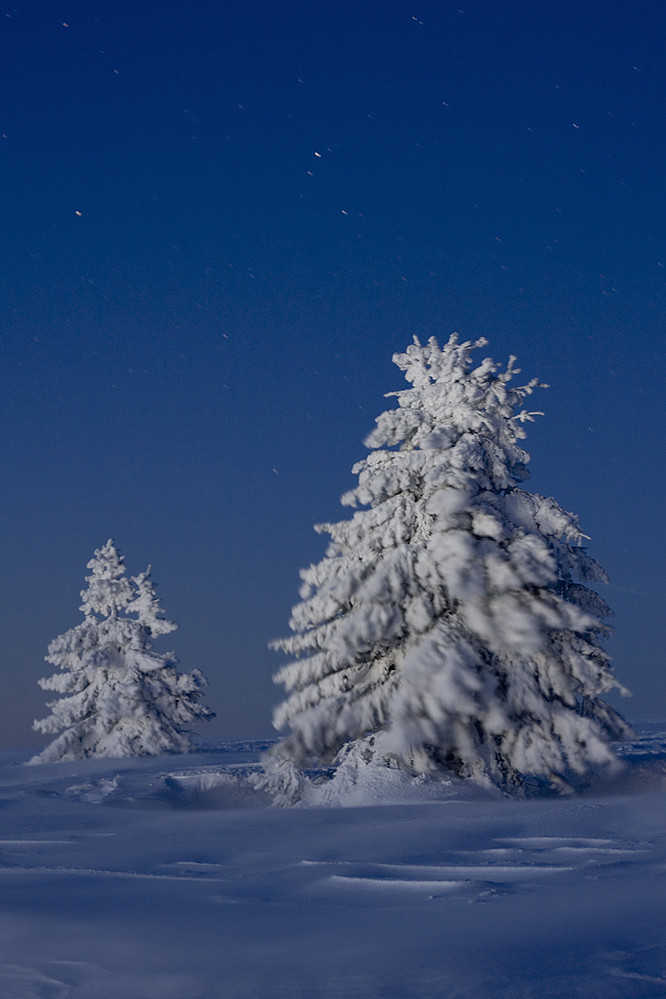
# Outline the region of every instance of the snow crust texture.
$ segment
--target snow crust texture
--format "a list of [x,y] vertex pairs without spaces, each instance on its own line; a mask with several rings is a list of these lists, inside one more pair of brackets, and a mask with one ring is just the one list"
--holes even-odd
[[206,680],[198,670],[188,674],[177,671],[178,662],[173,653],[158,654],[153,647],[153,640],[174,631],[177,626],[163,617],[148,569],[135,577],[127,577],[123,559],[110,538],[89,563],[88,588],[81,592],[84,621],[50,643],[46,660],[60,669],[57,673],[39,681],[42,688],[65,696],[48,704],[52,714],[35,722],[33,728],[46,734],[60,733],[31,763],[67,761],[94,756],[109,757],[129,757],[188,751],[192,747],[191,724],[214,717],[212,712],[201,703]]
[[355,741],[362,740],[365,752],[418,774],[451,773],[520,793],[540,784],[564,791],[597,769],[616,765],[611,742],[629,730],[602,696],[619,685],[602,644],[608,632],[609,607],[589,584],[605,581],[604,570],[588,555],[578,520],[551,499],[523,490],[529,457],[521,445],[526,425],[536,414],[524,406],[540,382],[511,385],[518,372],[513,356],[504,371],[489,357],[474,368],[471,353],[487,341],[459,343],[454,334],[442,349],[433,337],[425,346],[416,341],[394,360],[412,387],[392,394],[399,405],[381,414],[366,442],[372,452],[353,467],[359,483],[341,502],[357,510],[350,519],[316,527],[332,539],[322,561],[302,571],[301,601],[292,609],[291,635],[272,643],[293,659],[275,675],[288,694],[273,716],[276,728],[287,731],[276,752],[297,765],[329,765]]
[[5,999],[343,999],[566,999],[597,996],[607,999],[652,999],[666,993],[666,734],[663,725],[641,730],[641,737],[619,749],[628,766],[621,775],[596,782],[586,795],[525,801],[482,790],[468,780],[429,781],[378,766],[336,799],[315,807],[271,808],[249,778],[260,771],[261,745],[211,747],[192,755],[121,760],[94,759],[25,768],[14,754],[0,758],[0,995]]

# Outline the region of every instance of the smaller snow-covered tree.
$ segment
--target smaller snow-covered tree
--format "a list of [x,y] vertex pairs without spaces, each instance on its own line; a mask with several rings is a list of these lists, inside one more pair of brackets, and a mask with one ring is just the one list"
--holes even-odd
[[50,643],[46,660],[60,669],[56,674],[38,681],[41,687],[67,696],[49,703],[50,716],[34,722],[33,729],[49,734],[60,733],[31,763],[68,761],[88,757],[125,757],[157,755],[168,752],[185,752],[193,747],[189,727],[193,722],[212,719],[214,713],[201,703],[206,680],[197,669],[188,675],[177,671],[178,660],[173,653],[158,654],[153,648],[153,639],[174,631],[177,626],[163,617],[150,575],[150,568],[136,577],[127,578],[123,558],[110,539],[87,565],[92,574],[86,578],[89,587],[81,593],[84,621]]

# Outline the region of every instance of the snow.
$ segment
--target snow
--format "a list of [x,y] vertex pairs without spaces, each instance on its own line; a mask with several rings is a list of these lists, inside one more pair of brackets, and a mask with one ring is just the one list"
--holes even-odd
[[407,778],[403,772],[366,766],[353,753],[328,784],[310,783],[310,807],[273,808],[256,783],[262,745],[249,743],[209,747],[191,755],[115,760],[97,758],[27,767],[16,753],[0,756],[0,995],[5,999],[343,999],[404,999],[604,996],[608,999],[666,996],[666,726],[638,726],[639,736],[620,750],[627,770],[577,796],[516,800],[475,788],[469,781]]

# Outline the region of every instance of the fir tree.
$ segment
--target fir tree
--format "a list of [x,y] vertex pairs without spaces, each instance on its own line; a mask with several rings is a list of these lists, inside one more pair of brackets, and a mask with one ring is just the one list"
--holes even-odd
[[125,757],[187,751],[193,747],[189,727],[194,722],[212,718],[214,713],[201,703],[206,680],[198,670],[186,675],[177,670],[178,662],[173,653],[158,654],[153,648],[153,639],[174,631],[177,626],[163,617],[148,570],[133,578],[127,578],[122,557],[110,539],[88,564],[87,589],[81,592],[84,621],[50,643],[46,659],[60,671],[39,681],[41,687],[66,696],[47,704],[52,713],[32,726],[47,734],[60,733],[44,750],[29,762],[40,763],[73,760],[91,756]]
[[514,791],[531,779],[560,787],[615,759],[610,741],[629,731],[621,718],[601,697],[618,685],[601,642],[608,635],[606,603],[586,584],[605,580],[604,571],[587,553],[578,520],[554,501],[521,489],[529,457],[519,443],[535,414],[522,407],[539,383],[536,378],[519,387],[509,385],[518,371],[513,356],[504,371],[488,357],[473,368],[470,353],[488,342],[459,343],[455,334],[441,350],[434,337],[423,347],[418,340],[393,359],[412,387],[393,393],[399,405],[381,414],[365,443],[372,452],[352,468],[359,485],[341,498],[344,505],[359,508],[349,520],[315,527],[332,538],[323,560],[302,572],[301,602],[292,610],[291,635],[272,644],[294,657],[275,677],[289,693],[273,715],[277,729],[290,729],[276,751],[293,762],[328,764],[358,740],[365,740],[363,752],[421,773],[453,773]]

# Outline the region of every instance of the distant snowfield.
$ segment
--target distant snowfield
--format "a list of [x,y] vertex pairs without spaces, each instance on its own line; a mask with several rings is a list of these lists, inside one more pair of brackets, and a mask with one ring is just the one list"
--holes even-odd
[[396,774],[320,796],[320,807],[273,809],[245,780],[259,757],[260,745],[231,745],[196,754],[129,761],[98,760],[28,767],[9,754],[0,757],[0,996],[4,999],[335,999],[506,997],[637,999],[666,995],[666,725],[641,726],[639,738],[622,749],[628,768],[622,776],[579,797],[515,801],[481,794],[464,785],[400,781]]

